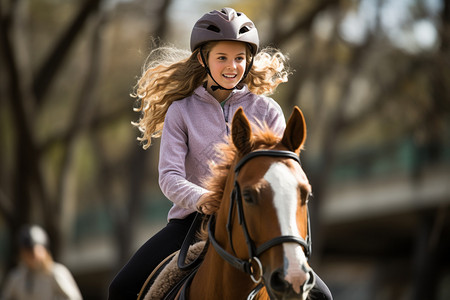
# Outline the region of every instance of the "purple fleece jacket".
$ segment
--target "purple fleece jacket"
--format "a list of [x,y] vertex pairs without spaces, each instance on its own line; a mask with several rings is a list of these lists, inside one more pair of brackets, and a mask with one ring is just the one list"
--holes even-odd
[[256,120],[266,122],[275,133],[282,135],[285,128],[285,119],[279,104],[269,97],[255,95],[249,91],[246,85],[240,90],[235,89],[225,103],[223,109],[218,101],[202,86],[198,87],[191,96],[174,102],[170,105],[165,118],[161,139],[159,163],[159,183],[162,191],[167,198],[172,201],[173,205],[168,214],[168,219],[180,219],[185,217],[196,210],[196,204],[201,195],[209,191],[202,187],[202,182],[210,173],[209,165],[211,161],[218,161],[221,153],[216,153],[215,146],[219,143],[223,143],[229,132],[229,127],[235,112],[241,106],[252,124]]

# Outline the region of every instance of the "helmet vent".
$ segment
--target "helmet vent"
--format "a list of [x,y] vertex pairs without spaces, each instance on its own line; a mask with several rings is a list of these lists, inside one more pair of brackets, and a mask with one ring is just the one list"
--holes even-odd
[[216,27],[218,26],[213,25],[209,25],[206,29],[210,31],[216,32],[218,33],[220,32],[220,28]]
[[250,30],[247,26],[243,26],[239,31],[240,35],[241,34],[251,31]]

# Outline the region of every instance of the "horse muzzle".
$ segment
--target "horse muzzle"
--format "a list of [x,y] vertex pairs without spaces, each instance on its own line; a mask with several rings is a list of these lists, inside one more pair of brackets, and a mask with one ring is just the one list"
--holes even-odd
[[272,300],[283,300],[300,299],[304,300],[308,298],[309,293],[315,284],[315,278],[314,273],[310,267],[305,264],[302,268],[302,272],[300,272],[294,276],[286,276],[285,271],[281,268],[275,270],[269,274],[268,273],[268,278],[265,278],[266,284],[266,288],[271,299]]

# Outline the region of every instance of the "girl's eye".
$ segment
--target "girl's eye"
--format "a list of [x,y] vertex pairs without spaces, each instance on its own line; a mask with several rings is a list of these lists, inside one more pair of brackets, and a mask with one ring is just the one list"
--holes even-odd
[[226,60],[226,57],[222,56],[218,57],[218,60]]
[[244,57],[237,57],[236,60],[240,62],[244,60]]

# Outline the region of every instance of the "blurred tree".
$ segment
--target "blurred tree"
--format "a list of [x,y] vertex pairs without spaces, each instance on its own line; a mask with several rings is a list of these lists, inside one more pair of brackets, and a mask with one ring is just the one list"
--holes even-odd
[[[126,179],[126,195],[124,199],[120,199],[122,203],[115,203],[111,200],[115,198],[110,187],[114,180],[111,176],[115,173],[110,168],[114,166],[115,162],[108,162],[102,159],[103,155],[99,154],[98,157],[102,162],[102,173],[107,179],[102,182],[102,191],[103,196],[106,201],[108,210],[114,223],[115,240],[118,251],[117,268],[121,267],[129,258],[130,254],[134,249],[133,242],[135,239],[134,230],[138,220],[137,216],[142,206],[142,200],[151,201],[151,199],[145,199],[144,194],[151,182],[157,183],[157,174],[147,174],[146,170],[149,170],[149,165],[158,152],[156,147],[150,147],[147,151],[136,145],[132,147],[127,155],[126,163],[127,167],[125,176],[121,180]],[[150,10],[152,10],[151,14],[159,17],[153,19],[154,23],[147,38],[152,44],[148,47],[157,47],[160,42],[167,39],[168,27],[168,13],[172,0],[161,0],[159,1],[153,1]],[[153,162],[154,170],[157,164]]]
[[[102,198],[111,213],[120,265],[127,259],[131,251],[134,229],[143,193],[143,184],[147,182],[146,164],[153,153],[145,153],[136,143],[130,147],[117,147],[121,142],[117,136],[112,140],[115,146],[105,142],[105,136],[122,124],[131,129],[130,120],[132,120],[131,99],[126,97],[128,93],[117,89],[124,85],[129,92],[131,76],[124,83],[115,84],[113,76],[103,79],[102,74],[119,60],[106,61],[107,56],[104,36],[111,30],[106,26],[114,15],[107,1],[82,1],[56,5],[43,1],[2,1],[0,5],[1,27],[0,31],[1,77],[7,79],[0,85],[2,121],[0,125],[2,152],[0,156],[1,171],[0,184],[0,213],[12,239],[22,223],[41,221],[48,231],[52,241],[52,251],[57,258],[63,247],[67,246],[74,223],[76,207],[84,204],[75,202],[95,202],[94,197]],[[135,5],[149,9],[146,13],[153,16],[143,21],[149,24],[140,37],[145,43],[152,35],[156,42],[165,36],[168,24],[167,15],[171,0],[161,0],[146,4],[142,2]],[[81,179],[78,164],[91,159],[96,163],[86,169],[90,174]],[[94,151],[79,154],[80,148],[86,141]],[[43,128],[46,116],[59,122]],[[55,25],[44,36],[41,32],[45,26],[49,26],[53,21]],[[125,192],[116,194],[117,180],[123,181],[119,184]],[[110,100],[119,96],[127,100],[116,104]],[[86,178],[95,180],[86,187],[76,187],[85,183]],[[115,147],[120,150],[121,154],[106,155]],[[10,256],[14,253],[15,244],[11,243]],[[131,140],[135,137],[130,133],[126,140]],[[124,61],[125,66],[132,61]],[[84,195],[90,199],[83,200]]]
[[[360,129],[367,137],[373,136],[372,142],[358,138],[358,144],[375,145],[413,133],[426,131],[427,139],[443,140],[442,121],[449,117],[448,86],[449,81],[448,54],[448,1],[442,1],[442,14],[434,16],[427,9],[426,1],[412,1],[409,5],[414,14],[404,28],[410,28],[424,19],[440,25],[437,47],[431,47],[415,51],[412,42],[409,49],[402,49],[398,41],[388,39],[390,31],[381,21],[387,3],[381,0],[365,1],[339,1],[325,0],[306,3],[286,0],[267,3],[260,18],[270,20],[262,33],[266,38],[265,43],[280,48],[291,54],[290,63],[295,72],[278,99],[288,111],[294,105],[299,105],[306,112],[309,134],[305,163],[314,191],[313,211],[318,210],[329,180],[329,175],[335,163],[335,158],[343,148],[354,147],[354,143],[346,147],[345,142],[355,138],[355,129],[367,126],[376,119],[376,131],[370,134]],[[362,10],[375,14],[371,25],[368,19],[350,24],[353,30],[364,30],[359,40],[352,41],[346,36],[345,27],[350,18]],[[315,253],[314,257],[320,261],[322,233],[319,214],[315,211]],[[391,116],[390,112],[409,113],[405,117]],[[395,130],[384,131],[387,126],[392,126],[395,121]],[[430,90],[432,95],[423,95],[422,89]],[[411,106],[411,95],[418,105]]]
[[[81,128],[77,126],[88,114],[89,107],[81,103],[73,115],[72,123],[64,138],[64,163],[60,164],[57,177],[58,182],[54,191],[48,186],[43,171],[45,155],[48,149],[46,144],[39,141],[35,126],[37,115],[44,107],[47,93],[49,89],[55,81],[55,77],[61,69],[66,58],[78,37],[83,31],[90,16],[98,14],[100,1],[80,1],[79,9],[71,21],[67,22],[67,30],[63,31],[40,67],[34,72],[27,63],[32,61],[33,57],[23,58],[24,50],[18,40],[23,39],[30,33],[26,26],[18,26],[25,17],[25,3],[20,1],[2,1],[0,7],[1,25],[0,29],[1,47],[2,74],[7,79],[2,87],[2,108],[4,115],[9,121],[6,125],[11,127],[2,130],[10,139],[1,141],[10,151],[7,156],[2,155],[2,173],[0,207],[0,211],[10,230],[11,238],[15,236],[22,223],[30,222],[33,214],[40,214],[52,241],[52,250],[55,255],[59,255],[60,239],[65,229],[63,224],[68,212],[65,194],[68,164],[73,146],[71,143]],[[88,83],[80,98],[84,102],[86,94],[90,94],[90,87]],[[13,242],[11,246],[16,247]]]

